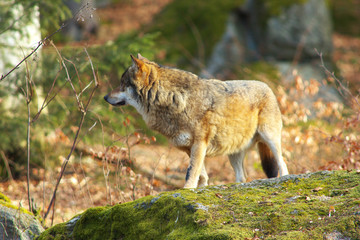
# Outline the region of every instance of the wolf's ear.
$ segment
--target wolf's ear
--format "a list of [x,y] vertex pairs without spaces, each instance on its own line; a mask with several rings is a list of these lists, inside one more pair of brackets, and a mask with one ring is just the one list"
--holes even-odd
[[143,82],[144,85],[148,85],[148,79],[150,72],[149,66],[142,60],[137,58],[132,55],[130,55],[133,63],[134,68],[135,66],[135,71],[136,79]]
[[138,71],[146,71],[147,69],[146,65],[142,60],[137,58],[132,55],[130,55],[131,58],[134,66],[136,67]]
[[148,59],[144,57],[139,53],[138,52],[137,57],[140,61],[141,60],[150,61]]

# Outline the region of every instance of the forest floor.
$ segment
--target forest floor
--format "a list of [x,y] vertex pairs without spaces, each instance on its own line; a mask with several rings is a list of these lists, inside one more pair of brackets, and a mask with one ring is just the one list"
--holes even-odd
[[[119,154],[123,151],[130,152],[133,163],[137,167],[133,169],[120,160],[110,161],[104,157],[104,147],[94,146],[84,146],[88,151],[94,154],[84,154],[80,160],[70,161],[65,175],[60,184],[57,195],[53,223],[59,223],[67,220],[89,207],[115,204],[130,201],[144,196],[174,189],[183,186],[186,170],[189,160],[187,155],[174,147],[151,144],[135,144],[129,149],[115,149],[114,154]],[[150,22],[153,15],[160,11],[170,0],[155,1],[147,0],[136,0],[129,4],[118,4],[114,6],[97,10],[98,17],[107,24],[102,24],[97,39],[91,39],[85,44],[102,44],[115,38],[120,33],[137,29],[143,24]],[[334,59],[341,72],[342,77],[348,81],[354,94],[358,94],[360,87],[360,82],[358,78],[360,71],[360,39],[341,35],[335,33],[333,37],[334,47]],[[49,170],[36,170],[32,173],[34,177],[30,184],[31,196],[37,208],[45,210],[49,203],[60,167]],[[217,157],[206,160],[206,165],[210,180],[209,184],[213,185],[230,183],[235,181],[234,174],[227,157]],[[0,191],[9,197],[15,205],[22,206],[28,209],[26,177],[16,180],[0,183]],[[247,155],[246,168],[249,181],[266,177],[262,171],[258,156],[254,150]],[[317,171],[317,165],[309,163],[307,168],[291,171],[295,174]],[[50,226],[51,222],[49,216],[45,225]]]

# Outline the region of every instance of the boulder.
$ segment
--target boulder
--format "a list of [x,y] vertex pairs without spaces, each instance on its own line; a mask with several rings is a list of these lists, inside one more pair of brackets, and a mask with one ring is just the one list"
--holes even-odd
[[0,193],[0,238],[5,239],[28,240],[33,239],[42,232],[44,231],[43,227],[37,219],[33,215],[27,211],[21,208],[17,208],[16,206],[12,205],[10,201],[7,197]]
[[320,59],[315,49],[322,53],[325,58],[331,58],[333,45],[332,42],[332,21],[331,21],[329,9],[326,5],[326,0],[309,0],[303,4],[300,3],[289,6],[286,10],[281,12],[279,16],[273,16],[268,19],[265,31],[266,31],[265,44],[265,56],[278,60],[284,60],[293,61],[295,57],[297,61],[307,62],[314,59]]
[[241,64],[265,59],[271,61],[308,62],[315,59],[320,60],[315,48],[322,53],[324,58],[331,58],[332,54],[332,24],[328,7],[326,5],[326,0],[310,0],[296,1],[285,3],[279,3],[278,1],[248,0],[245,5],[234,10],[230,15],[227,22],[226,30],[221,39],[214,48],[213,53],[208,63],[207,72],[215,75],[224,69]]
[[268,63],[278,69],[281,82],[277,79],[269,79],[273,82],[291,84],[295,85],[294,77],[291,73],[296,70],[298,76],[305,80],[313,79],[320,82],[320,90],[317,94],[306,99],[302,103],[313,112],[313,103],[320,99],[326,102],[339,102],[343,101],[335,86],[323,85],[323,80],[329,77],[321,66],[321,60],[318,52],[321,52],[325,64],[330,72],[334,71],[334,65],[331,60],[332,56],[332,24],[328,7],[325,0],[311,0],[281,1],[247,0],[245,4],[232,12],[228,19],[226,30],[221,39],[216,45],[206,68],[201,75],[208,78],[233,79],[239,68],[248,67],[260,61]]
[[194,189],[184,189],[162,193],[156,196],[148,196],[132,202],[110,206],[90,208],[67,222],[51,227],[41,234],[38,239],[206,239],[360,239],[360,233],[360,175],[358,171],[324,171],[315,173],[298,175],[290,175],[279,178],[256,180],[248,183],[232,184]]

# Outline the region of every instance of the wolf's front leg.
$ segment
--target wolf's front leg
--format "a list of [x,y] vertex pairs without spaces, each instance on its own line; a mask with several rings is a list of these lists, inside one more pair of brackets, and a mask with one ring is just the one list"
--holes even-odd
[[208,186],[208,180],[209,178],[206,171],[205,166],[205,161],[204,161],[201,173],[199,179],[198,183],[198,187],[203,187]]
[[184,188],[196,188],[198,184],[200,175],[201,174],[204,163],[204,159],[206,154],[206,143],[204,142],[200,142],[198,143],[194,143],[192,147],[191,146],[190,164],[187,170],[186,178],[186,182]]

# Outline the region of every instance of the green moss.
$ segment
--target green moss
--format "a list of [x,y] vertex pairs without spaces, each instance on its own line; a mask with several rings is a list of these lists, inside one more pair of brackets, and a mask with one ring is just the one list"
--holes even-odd
[[68,224],[64,223],[60,223],[62,224],[57,224],[56,227],[49,228],[42,233],[41,235],[36,238],[37,240],[41,239],[54,240],[63,240],[68,239],[71,237],[67,235],[67,231],[68,229],[66,225]]
[[33,215],[32,213],[25,209],[21,207],[18,207],[12,204],[10,199],[5,195],[0,192],[0,205],[2,205],[6,207],[18,210],[23,213],[31,215]]
[[0,200],[2,200],[4,202],[9,202],[10,204],[10,199],[6,196],[0,192]]
[[304,4],[309,1],[307,0],[296,0],[292,1],[284,0],[263,0],[258,2],[260,3],[258,4],[264,5],[267,10],[269,16],[276,16],[280,15],[283,11],[292,6],[296,4]]
[[359,188],[360,174],[353,172],[341,171],[337,172],[325,172],[296,176],[290,176],[284,179],[259,180],[244,184],[231,184],[223,186],[214,186],[192,190],[180,190],[163,193],[157,196],[150,196],[125,204],[89,209],[78,216],[78,220],[74,221],[73,234],[69,235],[71,230],[64,228],[64,224],[55,226],[42,235],[39,239],[67,239],[71,238],[78,239],[96,238],[109,239],[240,239],[257,237],[267,239],[322,239],[325,234],[337,231],[347,237],[358,239],[360,235],[360,208],[359,204],[360,194]]

